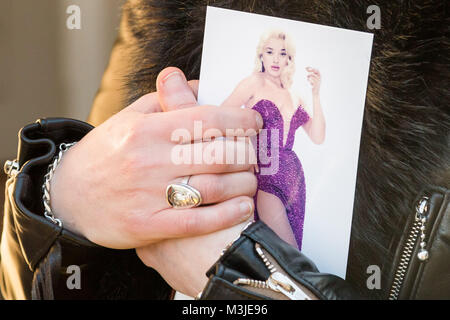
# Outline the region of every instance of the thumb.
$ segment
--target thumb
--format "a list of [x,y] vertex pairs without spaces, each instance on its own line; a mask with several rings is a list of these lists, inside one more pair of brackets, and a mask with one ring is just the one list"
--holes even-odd
[[180,69],[173,67],[168,67],[161,71],[158,76],[156,82],[159,103],[163,111],[169,111],[191,107],[198,105],[194,90],[187,81],[184,74]]

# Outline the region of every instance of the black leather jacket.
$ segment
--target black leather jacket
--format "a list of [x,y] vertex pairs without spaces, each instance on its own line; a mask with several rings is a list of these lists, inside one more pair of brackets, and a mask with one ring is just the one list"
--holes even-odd
[[[100,247],[60,227],[44,217],[41,193],[41,187],[46,170],[55,155],[60,143],[80,140],[93,127],[81,121],[60,118],[56,119],[42,119],[23,128],[20,132],[19,150],[15,167],[10,163],[5,168],[10,177],[6,184],[5,214],[1,247],[0,282],[2,295],[6,299],[169,299],[174,292],[155,271],[144,266],[138,259],[134,250],[113,250]],[[239,239],[232,244],[208,272],[210,280],[201,295],[202,299],[354,299],[363,297],[347,282],[333,275],[320,273],[312,262],[301,253],[284,242],[261,221],[248,226]],[[414,225],[415,215],[411,215],[411,221],[405,228],[404,241],[399,245],[396,260],[406,260],[405,252],[411,254],[409,263],[402,267],[400,273],[391,275],[397,282],[402,278],[398,291],[400,298],[450,298],[449,244],[449,191],[438,188],[431,194],[426,213],[428,219],[426,233],[427,247],[430,257],[425,263],[416,258],[419,248],[419,241],[414,236],[418,231]],[[81,266],[81,289],[69,289],[67,282],[72,274],[67,270],[70,265]],[[271,286],[261,284],[268,279]],[[237,279],[249,279],[247,282]],[[278,272],[273,273],[273,266]]]

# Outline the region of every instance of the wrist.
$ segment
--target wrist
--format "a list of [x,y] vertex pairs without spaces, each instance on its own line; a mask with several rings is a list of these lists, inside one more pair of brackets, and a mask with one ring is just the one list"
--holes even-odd
[[314,92],[313,90],[312,96],[314,100],[319,100],[320,99],[320,95],[319,92]]
[[59,222],[61,227],[78,235],[82,235],[81,231],[77,225],[74,215],[71,210],[75,206],[71,202],[75,190],[73,184],[74,179],[70,178],[70,156],[73,150],[68,150],[74,145],[70,144],[65,151],[60,151],[56,156],[54,161],[49,167],[49,172],[46,176],[43,189],[47,183],[48,188],[47,191],[49,196],[46,202],[44,191],[44,206],[47,201],[46,217],[55,222],[55,221]]

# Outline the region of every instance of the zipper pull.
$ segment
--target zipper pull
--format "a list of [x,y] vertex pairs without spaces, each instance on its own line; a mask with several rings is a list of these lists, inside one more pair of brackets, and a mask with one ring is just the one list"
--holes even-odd
[[263,251],[260,245],[256,242],[255,247],[256,251],[270,272],[271,274],[267,280],[265,281],[251,279],[239,278],[232,282],[236,285],[244,285],[256,288],[267,289],[277,292],[281,293],[291,300],[311,300],[311,298],[298,286],[287,276],[277,270],[275,266],[268,260]]
[[413,252],[420,234],[420,248],[416,257],[423,262],[429,259],[429,252],[425,249],[426,245],[425,238],[425,225],[427,221],[429,199],[427,196],[423,196],[418,202],[416,206],[415,218],[408,237],[403,247],[399,262],[395,272],[389,295],[389,300],[397,300],[402,289],[404,280],[412,257]]
[[17,174],[19,170],[19,164],[17,160],[7,160],[4,164],[4,171],[8,177],[15,177]]
[[261,244],[256,243],[255,246],[256,251],[270,272],[271,274],[265,282],[266,286],[274,291],[279,292],[283,294],[292,300],[311,300],[309,296],[305,294],[303,290],[298,287],[291,279],[282,273],[278,271],[274,265],[270,262],[264,253],[260,245]]
[[420,225],[420,248],[417,257],[419,260],[424,261],[428,260],[429,256],[429,252],[425,249],[426,245],[425,236],[425,232],[427,219],[428,207],[428,202],[429,198],[427,197],[423,197],[419,202],[416,208],[416,215],[415,219]]
[[291,280],[288,277],[277,271],[277,272],[272,273],[267,281],[268,286],[275,291],[280,292],[285,295],[292,300],[311,300],[309,296],[308,296]]

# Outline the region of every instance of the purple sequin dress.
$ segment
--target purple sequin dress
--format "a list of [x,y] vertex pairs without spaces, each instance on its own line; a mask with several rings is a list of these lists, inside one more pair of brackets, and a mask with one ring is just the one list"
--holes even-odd
[[[305,180],[302,166],[300,160],[292,149],[296,130],[310,119],[308,113],[304,110],[302,106],[299,106],[292,117],[286,142],[283,146],[284,128],[284,121],[278,108],[271,100],[259,100],[252,108],[260,113],[264,121],[263,132],[256,137],[257,147],[257,157],[259,169],[259,173],[256,174],[258,182],[258,189],[272,194],[278,197],[282,202],[286,210],[289,222],[293,232],[299,249],[301,249],[302,243],[306,193],[305,186]],[[255,218],[259,219],[257,206],[255,209]],[[258,191],[254,198],[256,207]],[[276,156],[277,151],[273,149],[278,148],[278,156]]]

